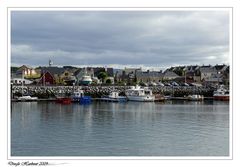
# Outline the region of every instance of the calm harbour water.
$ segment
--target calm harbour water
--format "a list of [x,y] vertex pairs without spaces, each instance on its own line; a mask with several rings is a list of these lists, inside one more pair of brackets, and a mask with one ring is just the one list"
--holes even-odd
[[164,103],[146,103],[136,102],[118,103],[96,102],[89,105],[80,105],[78,104],[64,105],[53,102],[12,102],[11,107],[11,155],[14,156],[229,156],[229,103],[212,101],[206,102],[198,102],[172,101]]

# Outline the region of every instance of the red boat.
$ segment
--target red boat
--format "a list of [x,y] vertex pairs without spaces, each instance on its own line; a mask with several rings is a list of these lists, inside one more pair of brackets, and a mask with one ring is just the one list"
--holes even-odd
[[57,103],[66,104],[70,104],[72,100],[71,98],[63,97],[59,98],[57,98],[56,101]]
[[216,91],[214,91],[214,95],[213,96],[214,100],[215,100],[229,101],[229,91],[223,88],[221,88]]

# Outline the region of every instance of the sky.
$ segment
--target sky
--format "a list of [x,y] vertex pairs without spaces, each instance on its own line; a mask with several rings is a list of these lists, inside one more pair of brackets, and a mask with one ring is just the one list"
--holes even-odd
[[120,68],[129,67],[140,67],[149,69],[153,68],[165,68],[173,66],[186,65],[206,65],[225,64],[229,64],[229,12],[221,10],[201,11],[198,10],[180,11],[116,11],[111,11],[11,11],[11,66],[29,65],[33,67],[40,66],[47,66],[50,58],[55,66],[62,66],[66,65],[79,66],[100,66]]

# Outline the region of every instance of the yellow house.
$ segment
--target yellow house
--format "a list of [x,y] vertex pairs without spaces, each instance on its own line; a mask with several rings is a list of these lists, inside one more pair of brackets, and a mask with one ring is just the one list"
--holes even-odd
[[34,69],[34,68],[26,66],[27,65],[25,65],[21,66],[17,71],[18,76],[19,75],[23,75],[21,74],[24,73],[23,76],[24,74],[24,78],[29,79],[33,79],[40,78],[41,76],[41,72],[37,70]]
[[68,69],[66,70],[60,75],[59,80],[59,82],[60,80],[62,84],[63,83],[65,85],[69,84],[70,81],[71,83],[74,79],[75,81],[74,72],[75,71],[69,70]]

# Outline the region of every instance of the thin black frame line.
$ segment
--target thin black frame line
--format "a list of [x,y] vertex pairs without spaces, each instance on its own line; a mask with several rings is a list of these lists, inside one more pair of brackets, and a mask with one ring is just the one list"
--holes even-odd
[[[52,8],[64,8],[62,9],[71,8],[81,9],[88,8],[112,8],[120,8],[118,9],[130,8],[134,9],[135,8],[144,8],[142,9],[149,8],[154,8],[158,9],[165,8],[181,8],[179,9],[188,8],[204,8],[208,9],[209,8],[213,9],[216,8],[231,9],[231,11],[232,19],[231,17],[232,23],[232,34],[231,32],[232,38],[232,55],[231,53],[232,59],[232,65],[233,67],[233,16],[234,12],[233,11],[234,7],[7,7],[7,73],[7,83],[8,81],[9,79],[9,72],[8,59],[9,61],[8,54],[8,44],[9,40],[8,39],[9,27],[8,25],[9,21],[8,19],[9,9],[14,8],[23,8],[21,9],[28,8],[40,8],[44,9],[45,8],[49,9]],[[121,158],[117,159],[102,159],[104,158],[98,159],[29,159],[32,160],[233,160],[233,117],[233,71],[232,69],[234,68],[230,67],[232,75],[231,81],[232,91],[232,95],[230,100],[232,107],[232,118],[231,116],[232,122],[232,147],[230,147],[231,144],[229,142],[229,147],[231,148],[232,153],[231,157],[229,154],[230,159],[160,159],[162,158],[158,159],[124,159]],[[10,159],[8,156],[8,146],[9,142],[8,137],[8,129],[9,131],[8,122],[8,113],[9,109],[8,102],[7,100],[7,160],[30,160],[28,159]],[[9,89],[9,87],[8,83],[7,84],[7,89]],[[9,97],[8,90],[7,92],[7,97]]]

